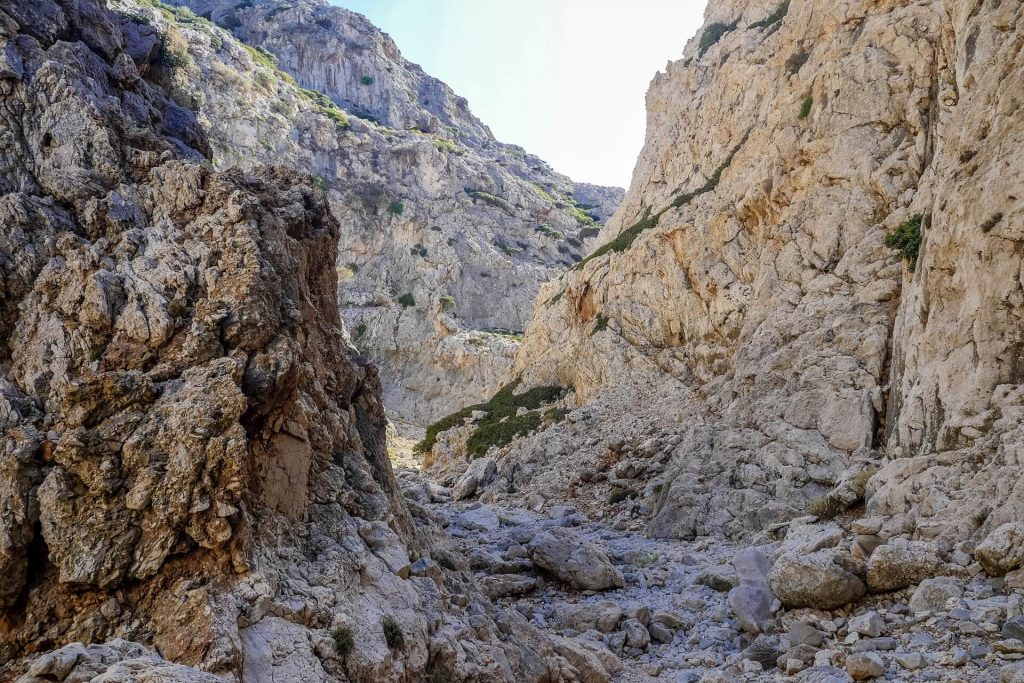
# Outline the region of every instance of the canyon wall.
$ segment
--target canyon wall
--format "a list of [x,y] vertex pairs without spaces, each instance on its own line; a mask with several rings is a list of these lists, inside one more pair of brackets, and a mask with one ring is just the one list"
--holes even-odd
[[[702,31],[649,87],[647,138],[628,193],[591,255],[543,288],[512,373],[527,385],[568,385],[581,408],[564,421],[497,452],[500,474],[489,495],[558,498],[581,491],[594,473],[624,454],[657,456],[623,503],[609,510],[628,520],[649,519],[648,531],[660,536],[748,535],[799,515],[845,481],[862,482],[884,465],[867,487],[871,508],[931,535],[989,529],[1012,514],[1019,446],[1020,280],[1020,165],[1015,158],[1022,129],[1020,110],[1021,3],[864,1],[775,3],[751,0],[710,4]],[[886,244],[921,230],[920,253],[903,255]],[[999,514],[982,513],[963,528],[982,497]]]

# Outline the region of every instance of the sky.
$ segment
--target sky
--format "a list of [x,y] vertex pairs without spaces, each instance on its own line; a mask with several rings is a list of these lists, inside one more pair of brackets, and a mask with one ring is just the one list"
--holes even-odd
[[550,163],[555,170],[579,181],[627,187],[644,138],[646,124],[645,93],[652,77],[670,61],[680,58],[686,43],[700,27],[706,0],[444,0],[330,0],[335,4],[360,12],[393,37],[404,56],[466,97],[472,110],[502,142],[518,144]]

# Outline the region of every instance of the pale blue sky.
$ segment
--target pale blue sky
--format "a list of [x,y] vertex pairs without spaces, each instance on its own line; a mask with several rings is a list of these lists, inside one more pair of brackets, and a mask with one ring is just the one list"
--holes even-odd
[[650,80],[670,60],[678,59],[688,39],[695,34],[701,23],[706,0],[439,0],[330,0],[334,3],[362,13],[395,39],[404,56],[447,83],[468,100],[473,111],[502,141],[519,144],[552,164],[555,169],[579,181],[627,186],[644,138],[646,118],[644,97]]

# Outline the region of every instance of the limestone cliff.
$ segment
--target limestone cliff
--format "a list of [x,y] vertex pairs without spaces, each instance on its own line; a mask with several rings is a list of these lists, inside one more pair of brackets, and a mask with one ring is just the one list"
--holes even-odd
[[[583,410],[500,453],[498,479],[488,496],[565,497],[605,470],[621,520],[650,518],[650,532],[663,536],[746,535],[797,515],[844,481],[861,482],[883,463],[883,472],[868,485],[871,506],[932,536],[954,526],[991,527],[1007,520],[1013,509],[1020,437],[1020,283],[1021,167],[1015,158],[1024,129],[1019,105],[1024,12],[1019,2],[839,2],[737,0],[710,4],[703,30],[649,87],[647,139],[624,202],[599,238],[601,245],[580,264],[542,289],[512,374],[529,384],[572,386]],[[625,455],[642,456],[639,483],[607,468]],[[886,243],[924,233],[919,255],[908,248],[904,259]],[[984,498],[997,513],[966,521]]]
[[[380,365],[388,414],[401,421],[423,424],[494,393],[509,370],[540,285],[579,261],[621,198],[621,190],[575,184],[520,147],[500,143],[468,109],[467,101],[402,57],[394,42],[359,14],[311,0],[240,3],[221,0],[182,0],[183,8],[161,13],[143,9],[156,23],[174,25],[194,59],[178,68],[175,77],[184,105],[193,108],[209,135],[214,168],[249,167],[259,163],[281,163],[311,171],[328,193],[332,211],[343,227],[338,254],[340,306],[347,327],[360,351]],[[223,31],[204,17],[230,30],[250,46],[241,50],[222,40]]]
[[[188,50],[180,32],[139,12],[114,11],[93,0],[41,0],[0,6],[0,430],[0,680],[57,680],[210,680],[415,681],[431,676],[466,681],[580,680],[579,672],[518,614],[485,603],[426,510],[402,498],[383,446],[385,419],[377,372],[346,344],[336,301],[338,224],[312,177],[279,166],[217,172],[210,167],[208,138],[194,113],[174,102],[179,69],[204,57]],[[245,52],[224,34],[221,50]]]

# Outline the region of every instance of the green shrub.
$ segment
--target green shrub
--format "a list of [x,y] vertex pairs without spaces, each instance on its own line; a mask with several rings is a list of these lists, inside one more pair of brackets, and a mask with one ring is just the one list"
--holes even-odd
[[499,240],[494,243],[497,248],[510,257],[522,252],[522,249],[512,246],[508,244],[502,240]]
[[397,302],[403,306],[403,308],[407,308],[415,306],[414,295],[410,292],[408,292],[398,297]]
[[185,47],[173,47],[169,44],[169,40],[166,35],[161,38],[160,46],[156,55],[156,62],[170,70],[174,71],[180,68],[189,68],[192,64],[192,60]]
[[892,231],[886,234],[884,241],[886,245],[899,251],[906,262],[911,273],[915,272],[918,261],[922,235],[921,231],[923,219],[922,214],[915,214]]
[[364,86],[368,86],[373,84],[375,80],[372,75],[365,75],[361,77],[360,81]]
[[272,70],[276,70],[278,63],[277,57],[262,47],[250,45],[246,43],[241,43],[241,46],[246,50],[256,63],[264,67]]
[[536,227],[534,231],[540,232],[546,236],[556,239],[561,239],[564,237],[563,233],[557,230],[553,229],[551,225],[547,224],[542,224]]
[[531,184],[534,188],[537,193],[543,201],[554,202],[555,198],[549,193],[545,187],[538,182],[531,182]]
[[701,36],[699,44],[699,56],[702,56],[726,34],[736,29],[738,20],[730,24],[719,22],[712,23],[705,29]]
[[[518,435],[537,428],[540,424],[540,414],[533,413],[536,417],[525,420],[517,418],[503,427],[494,426],[505,418],[514,418],[520,407],[534,412],[545,404],[556,401],[564,395],[565,389],[557,386],[544,386],[534,387],[519,395],[513,394],[521,380],[517,380],[502,388],[487,402],[470,406],[445,417],[429,426],[424,437],[413,449],[419,453],[428,453],[433,447],[440,433],[461,425],[478,410],[487,414],[477,422],[477,427],[470,439],[473,445],[467,444],[470,457],[478,457],[485,454],[491,445],[505,445]],[[476,437],[481,428],[484,433]],[[528,413],[520,417],[525,418],[532,413]]]
[[356,327],[354,331],[355,332],[354,337],[355,339],[359,339],[364,336],[368,328],[365,322],[361,322]]
[[393,617],[389,616],[382,621],[382,626],[386,642],[389,648],[396,649],[404,648],[405,642],[404,633],[396,620]]
[[440,300],[441,306],[443,311],[448,311],[454,308],[456,303],[454,297],[447,295],[441,295]]
[[580,224],[586,226],[593,225],[596,221],[596,219],[579,206],[574,205],[567,210],[573,218]]
[[776,8],[769,16],[762,20],[754,23],[749,26],[750,29],[768,28],[780,21],[785,17],[788,12],[790,4],[790,0],[786,0]]
[[810,113],[813,106],[813,98],[809,95],[805,97],[802,103],[798,118],[802,120],[806,118]]
[[596,334],[607,329],[610,319],[600,312],[595,319],[595,324],[591,332],[591,336]]
[[328,107],[321,107],[321,113],[334,122],[339,127],[344,129],[349,126],[348,118],[345,112],[332,103],[332,105]]
[[452,141],[445,138],[435,138],[433,141],[435,148],[444,153],[453,154],[461,154],[462,152],[458,145]]
[[326,191],[327,187],[326,181],[321,175],[315,175],[313,179],[314,186],[318,189],[322,191]]
[[390,203],[388,207],[389,212],[394,215],[401,215],[404,211],[404,205],[402,201],[395,200]]
[[600,247],[578,263],[575,268],[580,269],[590,261],[611,252],[620,252],[628,250],[639,235],[644,231],[655,227],[665,209],[653,215],[647,207],[643,218],[622,232],[613,240]]
[[506,200],[484,191],[472,190],[466,190],[471,198],[491,205],[499,208],[513,216],[515,212],[514,207]]
[[332,634],[337,652],[340,656],[344,657],[351,653],[355,647],[354,637],[351,629],[347,626],[341,626],[334,630]]

